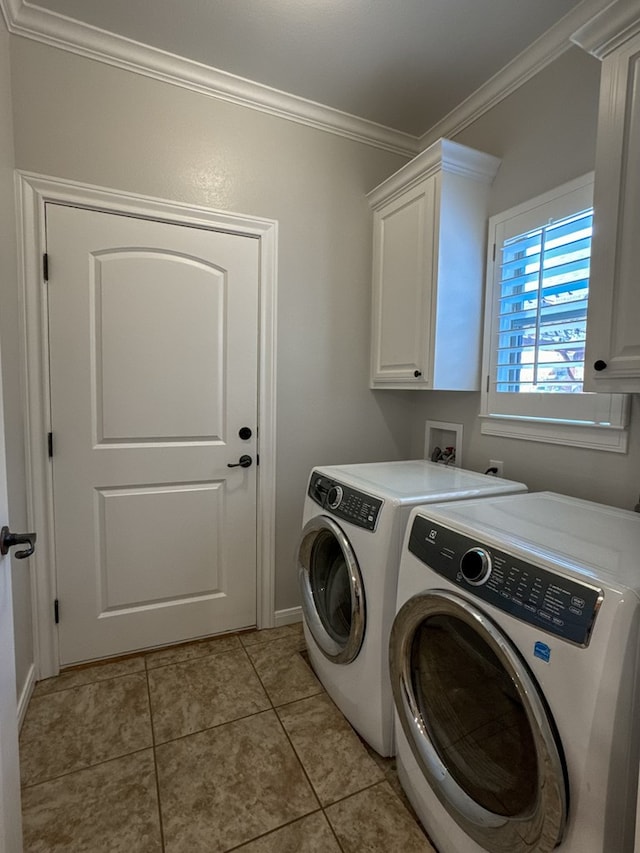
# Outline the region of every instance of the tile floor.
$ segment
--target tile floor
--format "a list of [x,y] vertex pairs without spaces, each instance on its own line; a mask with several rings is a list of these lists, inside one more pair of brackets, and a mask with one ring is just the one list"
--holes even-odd
[[227,636],[70,671],[37,684],[21,732],[21,751],[25,853],[60,851],[68,853],[204,853],[435,853],[398,786],[392,760],[383,760],[362,743],[324,691],[303,658],[304,642],[300,624]]

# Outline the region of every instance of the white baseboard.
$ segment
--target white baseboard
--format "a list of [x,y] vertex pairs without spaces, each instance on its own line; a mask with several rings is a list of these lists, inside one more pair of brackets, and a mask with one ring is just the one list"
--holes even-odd
[[19,699],[17,708],[18,726],[19,731],[21,730],[24,720],[29,702],[35,687],[35,670],[34,663],[30,665]]
[[302,621],[302,608],[300,606],[281,610],[275,612],[275,627],[277,627]]

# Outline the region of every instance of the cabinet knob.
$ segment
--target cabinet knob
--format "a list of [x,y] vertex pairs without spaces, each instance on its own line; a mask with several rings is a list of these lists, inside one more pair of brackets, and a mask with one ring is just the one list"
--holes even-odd
[[595,370],[599,372],[605,370],[607,366],[606,362],[602,360],[596,360],[593,366]]
[[414,372],[414,377],[417,378],[421,377],[422,376],[422,372],[421,371],[416,369]]

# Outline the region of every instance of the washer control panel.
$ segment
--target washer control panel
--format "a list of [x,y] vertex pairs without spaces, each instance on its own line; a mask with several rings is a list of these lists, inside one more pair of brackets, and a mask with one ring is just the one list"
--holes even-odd
[[382,500],[349,487],[314,471],[311,477],[308,492],[309,496],[324,509],[339,518],[345,520],[369,531],[374,531],[383,504]]
[[603,595],[601,589],[534,565],[519,558],[443,527],[420,516],[415,516],[410,535],[409,550],[420,560],[441,576],[475,596],[509,614],[578,645],[587,647]]

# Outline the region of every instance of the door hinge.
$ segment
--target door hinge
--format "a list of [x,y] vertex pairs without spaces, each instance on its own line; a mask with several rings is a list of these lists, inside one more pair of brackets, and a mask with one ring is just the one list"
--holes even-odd
[[48,253],[43,253],[43,278],[45,282],[49,280],[49,262]]
[[486,390],[487,394],[489,392],[490,384],[490,377],[491,376],[487,375],[486,380]]
[[59,624],[59,603],[58,599],[54,599],[54,620],[55,624]]
[[49,431],[47,438],[48,454],[49,458],[52,458],[53,454],[53,433]]
[[493,247],[493,255],[492,259],[495,263],[496,255],[496,245],[494,242]]

